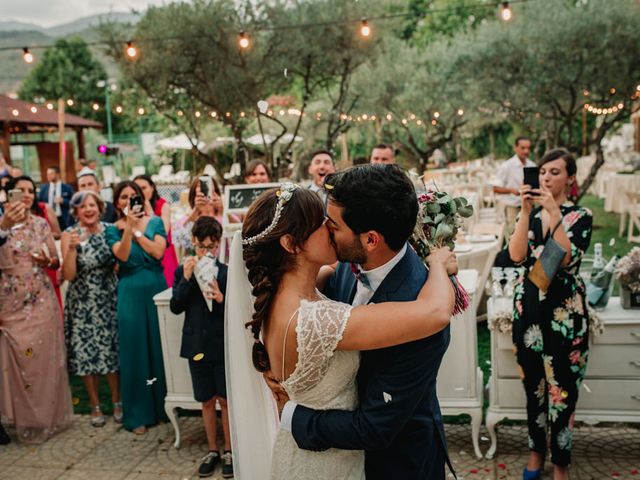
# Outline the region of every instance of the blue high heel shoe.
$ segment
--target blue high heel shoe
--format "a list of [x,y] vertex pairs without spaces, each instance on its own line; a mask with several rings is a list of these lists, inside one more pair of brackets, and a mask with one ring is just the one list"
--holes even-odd
[[525,467],[523,471],[523,480],[536,480],[540,479],[543,469],[541,468],[537,470],[529,470]]

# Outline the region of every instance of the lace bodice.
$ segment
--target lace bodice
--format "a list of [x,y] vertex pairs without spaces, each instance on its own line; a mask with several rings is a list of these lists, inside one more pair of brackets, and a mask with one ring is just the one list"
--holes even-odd
[[[302,301],[298,313],[296,331],[298,360],[294,371],[282,384],[291,399],[300,405],[319,410],[333,409],[352,410],[356,408],[358,401],[356,384],[355,380],[359,365],[359,351],[336,351],[336,347],[341,340],[353,306],[324,299],[316,301]],[[271,479],[308,480],[334,480],[339,479],[364,480],[364,452],[332,449],[321,452],[316,452],[299,449],[290,433],[280,429],[275,443]]]
[[342,337],[353,306],[325,299],[316,301],[302,301],[299,309],[296,330],[298,360],[294,371],[282,384],[291,399],[302,405],[318,409],[336,408],[343,409],[353,409],[357,403],[355,378],[359,364],[359,352],[335,351]]

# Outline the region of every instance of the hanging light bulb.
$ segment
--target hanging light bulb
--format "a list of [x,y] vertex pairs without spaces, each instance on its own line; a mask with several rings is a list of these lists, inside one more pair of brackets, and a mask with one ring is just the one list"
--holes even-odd
[[513,18],[513,13],[510,6],[508,1],[504,1],[506,2],[502,2],[500,9],[500,16],[503,21],[509,21]]
[[119,105],[115,108],[116,113],[121,114],[123,111],[123,107]]
[[98,111],[99,109],[99,105],[96,103],[95,102],[92,106],[92,108],[94,111]]
[[130,40],[126,44],[126,48],[125,52],[127,57],[131,60],[135,59],[138,54],[137,48],[136,48]]
[[361,22],[360,33],[363,37],[368,38],[371,34],[371,27],[370,27],[366,18],[363,18]]
[[246,33],[247,32],[241,31],[238,36],[238,44],[241,49],[245,49],[249,48],[250,44],[250,39]]
[[35,114],[35,112],[36,114],[38,110],[36,106],[32,106],[30,109],[31,112]]
[[141,107],[137,109],[137,114],[141,116],[145,114],[145,112],[144,108]]
[[463,116],[464,115],[464,111],[461,107],[457,112],[459,116]]
[[72,107],[74,105],[74,101],[72,99],[68,99],[66,103],[67,103],[68,106]]
[[32,53],[29,51],[28,47],[24,47],[23,50],[23,58],[26,63],[30,64],[34,61],[34,57]]
[[53,110],[54,107],[52,103],[51,104],[50,102],[46,104],[46,108],[49,110]]

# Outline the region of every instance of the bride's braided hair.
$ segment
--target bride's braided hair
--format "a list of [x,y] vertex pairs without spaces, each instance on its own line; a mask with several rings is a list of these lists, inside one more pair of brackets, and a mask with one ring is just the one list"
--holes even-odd
[[[273,300],[279,288],[280,282],[285,273],[294,269],[296,265],[296,256],[286,251],[280,244],[280,238],[288,234],[291,239],[291,246],[301,250],[308,237],[321,226],[324,220],[324,211],[322,203],[316,193],[304,188],[296,188],[291,197],[283,206],[280,217],[275,226],[269,233],[250,243],[243,245],[243,258],[248,271],[248,277],[252,287],[252,293],[255,298],[252,320],[246,323],[246,327],[250,327],[255,341],[252,353],[253,364],[258,371],[263,372],[270,369],[269,359],[264,345],[260,340],[260,333],[271,312]],[[263,232],[272,223],[279,199],[277,188],[266,191],[257,198],[248,210],[242,229],[242,238],[249,239]]]

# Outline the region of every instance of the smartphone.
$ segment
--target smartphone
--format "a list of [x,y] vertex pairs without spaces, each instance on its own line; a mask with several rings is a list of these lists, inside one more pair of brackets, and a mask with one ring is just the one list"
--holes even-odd
[[200,188],[201,192],[205,197],[212,198],[213,188],[213,183],[211,177],[207,176],[201,176],[200,178],[199,176]]
[[139,195],[135,195],[131,197],[130,196],[129,202],[130,210],[135,213],[142,211],[142,210],[144,206],[144,202],[143,198]]
[[539,178],[539,171],[538,167],[524,167],[523,169],[524,175],[524,179],[523,184],[528,185],[533,189],[540,189]]
[[13,190],[9,190],[8,197],[8,202],[11,203],[17,203],[22,201],[23,193],[21,189],[11,189]]

